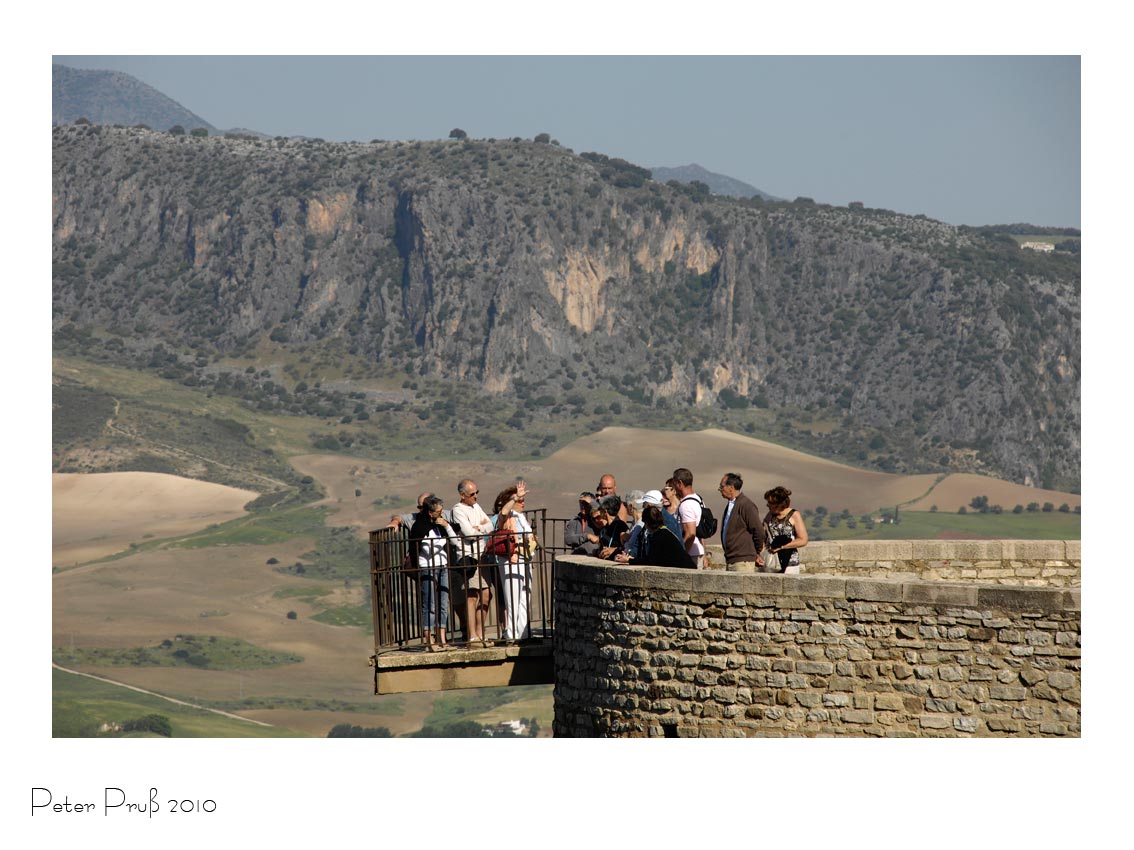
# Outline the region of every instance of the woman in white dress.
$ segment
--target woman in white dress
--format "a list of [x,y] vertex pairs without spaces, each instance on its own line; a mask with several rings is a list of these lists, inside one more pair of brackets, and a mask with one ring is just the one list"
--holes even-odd
[[530,600],[532,580],[531,560],[536,550],[537,542],[532,528],[523,512],[527,488],[524,481],[507,488],[498,495],[495,503],[494,528],[507,529],[514,533],[516,544],[510,556],[497,555],[497,575],[503,604],[502,639],[508,644],[531,637],[530,620]]

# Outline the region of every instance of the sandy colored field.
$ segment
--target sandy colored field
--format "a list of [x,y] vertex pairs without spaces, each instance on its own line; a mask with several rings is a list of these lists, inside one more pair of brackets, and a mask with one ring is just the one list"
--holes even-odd
[[[156,644],[179,633],[238,637],[265,648],[296,653],[306,659],[301,663],[245,671],[180,668],[97,668],[94,672],[171,695],[213,699],[266,696],[290,696],[317,699],[372,700],[372,674],[366,662],[373,648],[369,635],[357,628],[322,624],[308,618],[316,611],[296,598],[274,598],[275,590],[292,586],[311,586],[303,579],[278,573],[265,563],[270,556],[288,563],[310,548],[310,541],[297,540],[286,546],[219,547],[208,550],[168,550],[140,553],[124,559],[56,574],[53,578],[53,646],[58,647],[130,647]],[[351,591],[353,602],[362,602],[366,582],[360,580]],[[298,611],[297,620],[286,619],[288,610]]]
[[449,505],[455,501],[457,480],[473,476],[481,490],[481,504],[490,512],[496,492],[522,475],[533,492],[529,507],[548,507],[552,516],[569,517],[577,511],[577,494],[582,490],[593,490],[603,472],[615,474],[620,492],[658,488],[677,466],[687,466],[694,474],[694,487],[715,510],[721,501],[716,488],[724,472],[737,471],[745,481],[745,492],[762,506],[762,492],[781,483],[793,491],[793,502],[800,507],[826,506],[860,513],[922,496],[934,483],[935,475],[902,476],[866,471],[824,460],[760,440],[715,429],[698,432],[669,432],[613,427],[569,445],[543,460],[518,462],[460,461],[377,463],[330,455],[309,455],[291,459],[295,468],[318,479],[328,489],[328,504],[339,510],[331,522],[372,527],[384,524],[395,511],[392,507],[375,508],[371,502],[392,492],[402,495],[401,510],[409,509],[419,492],[435,489]]
[[[1010,510],[1014,504],[1032,501],[1077,504],[1078,495],[1039,490],[977,475],[952,475],[934,489],[935,474],[896,475],[864,470],[811,456],[776,444],[715,429],[698,432],[670,432],[613,427],[576,442],[541,460],[510,462],[484,461],[375,462],[334,455],[308,455],[291,458],[296,469],[317,479],[329,492],[325,503],[336,510],[329,523],[371,529],[385,524],[391,515],[411,508],[419,492],[434,490],[450,505],[456,501],[456,484],[462,477],[473,477],[481,488],[481,505],[490,513],[496,493],[522,475],[534,493],[528,507],[547,507],[551,516],[568,517],[577,511],[576,497],[581,490],[593,490],[603,472],[615,474],[620,492],[658,488],[677,466],[687,466],[694,474],[694,486],[710,506],[719,511],[718,483],[725,472],[737,471],[745,481],[744,491],[762,507],[764,491],[781,484],[793,491],[793,504],[800,508],[822,505],[834,510],[846,508],[856,515],[913,501],[907,509],[928,510],[931,503],[952,510],[983,493]],[[401,497],[396,506],[375,507],[372,502],[394,493]]]
[[1059,491],[1038,489],[975,474],[955,474],[947,477],[925,497],[910,505],[907,509],[928,511],[931,505],[937,505],[939,510],[954,512],[961,506],[968,506],[974,497],[986,495],[990,504],[999,504],[1008,512],[1017,504],[1026,507],[1031,502],[1042,504],[1049,501],[1057,508],[1065,502],[1072,509],[1081,503],[1081,495]]
[[159,473],[122,472],[118,473],[80,474],[53,473],[52,530],[52,566],[71,566],[127,549],[131,542],[141,542],[144,536],[165,537],[187,533],[240,516],[246,503],[257,497],[256,492]]

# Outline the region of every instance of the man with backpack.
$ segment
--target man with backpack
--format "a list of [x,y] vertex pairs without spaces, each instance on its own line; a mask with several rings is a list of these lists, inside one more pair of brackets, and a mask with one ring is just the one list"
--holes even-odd
[[683,542],[697,569],[703,569],[705,549],[701,541],[712,536],[716,530],[716,521],[700,497],[693,489],[693,475],[688,468],[679,468],[674,470],[672,480],[679,499],[677,517],[682,529]]

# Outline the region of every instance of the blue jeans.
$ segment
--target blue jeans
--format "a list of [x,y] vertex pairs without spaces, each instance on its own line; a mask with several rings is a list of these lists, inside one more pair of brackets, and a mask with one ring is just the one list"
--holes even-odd
[[421,577],[422,609],[422,631],[431,631],[439,627],[447,627],[450,603],[448,571],[447,564],[429,566],[423,559]]

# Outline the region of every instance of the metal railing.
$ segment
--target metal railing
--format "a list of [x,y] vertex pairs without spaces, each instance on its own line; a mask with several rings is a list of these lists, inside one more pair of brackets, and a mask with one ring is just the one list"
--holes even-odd
[[[464,645],[470,640],[467,581],[471,570],[458,564],[462,550],[481,547],[486,539],[483,535],[460,536],[431,556],[419,554],[415,567],[411,554],[408,528],[383,528],[370,532],[370,564],[375,655],[405,649],[420,649],[426,646],[427,623],[435,634],[437,624],[444,626],[450,644]],[[502,558],[485,555],[479,559],[479,572],[492,591],[484,626],[484,638],[488,643],[550,639],[554,628],[554,555],[569,551],[563,542],[566,520],[546,517],[546,508],[524,512],[534,532],[514,535],[520,552],[527,552],[531,537],[536,544],[530,558],[519,557],[517,566],[501,569]],[[457,609],[463,605],[465,616]]]

